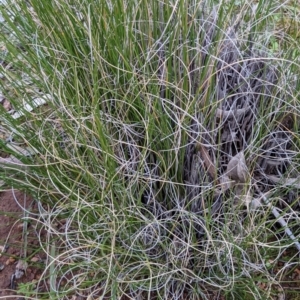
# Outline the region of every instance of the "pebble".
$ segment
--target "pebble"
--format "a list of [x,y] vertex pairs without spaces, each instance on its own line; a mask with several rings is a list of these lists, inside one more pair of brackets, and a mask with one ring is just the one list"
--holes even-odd
[[38,257],[33,257],[33,259],[32,257],[30,261],[33,262],[39,262],[40,260],[40,258]]
[[15,258],[11,257],[10,257],[6,260],[5,264],[8,265],[10,265],[14,263],[16,260]]

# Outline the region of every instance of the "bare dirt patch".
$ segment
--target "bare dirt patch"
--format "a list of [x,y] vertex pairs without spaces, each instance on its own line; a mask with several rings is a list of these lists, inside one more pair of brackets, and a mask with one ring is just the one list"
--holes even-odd
[[[44,258],[42,253],[39,249],[39,241],[33,224],[27,223],[27,246],[26,253],[24,253],[23,227],[24,225],[22,207],[34,209],[32,199],[17,191],[8,190],[0,193],[0,246],[3,251],[0,258],[0,268],[2,269],[0,272],[0,299],[22,299],[22,295],[17,295],[16,289],[23,283],[30,283],[34,284],[40,277],[42,273],[42,267]],[[24,256],[28,265],[26,269],[23,273],[15,274],[18,269],[18,262],[24,261]]]

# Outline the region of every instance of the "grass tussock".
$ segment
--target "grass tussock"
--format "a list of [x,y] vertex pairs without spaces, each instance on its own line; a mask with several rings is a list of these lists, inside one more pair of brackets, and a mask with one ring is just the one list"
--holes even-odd
[[[27,216],[37,220],[48,233],[48,243],[40,242],[48,257],[44,274],[39,283],[48,280],[48,290],[44,296],[37,289],[28,291],[33,298],[70,299],[75,294],[96,299],[271,299],[284,294],[281,284],[282,274],[298,263],[293,251],[279,274],[273,271],[283,252],[291,248],[299,251],[299,147],[299,62],[296,37],[299,8],[291,3],[268,1],[248,2],[179,0],[175,1],[105,1],[101,0],[65,1],[10,0],[0,8],[5,21],[2,25],[2,37],[4,45],[2,69],[2,91],[12,107],[12,111],[1,107],[0,126],[6,137],[0,140],[2,150],[9,158],[2,158],[0,178],[7,184],[33,195],[38,204],[40,214]],[[282,35],[276,35],[282,15],[289,20],[294,29],[281,31]],[[59,231],[56,226],[62,222]]]

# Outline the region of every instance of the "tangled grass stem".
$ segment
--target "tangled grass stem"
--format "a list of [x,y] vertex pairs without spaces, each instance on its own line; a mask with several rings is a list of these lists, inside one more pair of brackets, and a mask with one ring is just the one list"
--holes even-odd
[[[26,296],[49,299],[38,292],[48,275],[51,282],[48,292],[52,299],[70,299],[74,296],[117,299],[210,299],[220,297],[228,299],[271,299],[279,291],[280,281],[272,271],[283,252],[293,244],[299,251],[299,187],[293,180],[299,178],[299,85],[297,77],[299,70],[298,40],[291,34],[277,35],[276,21],[282,14],[298,22],[299,7],[277,1],[204,1],[184,0],[170,1],[76,0],[68,1],[9,0],[0,6],[4,20],[1,33],[3,45],[2,59],[13,67],[2,67],[2,93],[10,105],[2,105],[0,118],[1,148],[6,157],[0,158],[0,177],[6,184],[25,191],[34,197],[38,204],[39,214],[31,214],[47,232],[47,244],[40,238],[40,245],[48,257],[44,273],[36,289],[28,288]],[[287,268],[296,264],[295,259],[293,255],[287,262]],[[272,195],[267,201],[256,202],[264,195]],[[262,288],[256,282],[266,282],[267,288]]]

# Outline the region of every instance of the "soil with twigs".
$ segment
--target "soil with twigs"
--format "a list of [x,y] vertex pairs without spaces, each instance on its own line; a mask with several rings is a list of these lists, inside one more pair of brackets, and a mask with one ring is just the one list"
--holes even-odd
[[[23,231],[24,223],[23,219],[24,213],[23,208],[28,209],[32,203],[32,199],[17,191],[9,190],[0,193],[0,210],[1,214],[0,221],[0,243],[1,251],[0,264],[1,268],[0,275],[0,299],[5,299],[9,296],[7,299],[23,299],[17,291],[21,284],[27,283],[35,286],[41,277],[45,263],[46,255],[40,250],[40,244],[34,224],[27,223],[27,228],[26,232],[27,238],[27,244],[26,255],[24,252],[24,238]],[[24,268],[21,271],[18,267],[22,261],[26,261]]]

